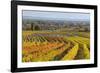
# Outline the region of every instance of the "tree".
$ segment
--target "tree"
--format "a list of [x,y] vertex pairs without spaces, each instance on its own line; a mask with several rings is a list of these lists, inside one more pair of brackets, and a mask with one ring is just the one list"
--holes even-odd
[[37,25],[35,25],[34,29],[36,30],[40,30],[40,27]]
[[31,25],[31,30],[33,30],[33,22]]

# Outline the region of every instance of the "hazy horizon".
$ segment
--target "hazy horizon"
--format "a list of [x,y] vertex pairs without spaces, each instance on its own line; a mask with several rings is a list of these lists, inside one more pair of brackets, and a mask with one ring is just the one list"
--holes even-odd
[[90,19],[90,14],[88,13],[78,13],[74,12],[76,13],[72,12],[74,13],[70,12],[58,12],[44,11],[33,11],[27,10],[23,10],[22,15],[24,20],[25,19],[31,19],[44,20],[59,20],[66,21],[64,20],[69,21],[89,21]]

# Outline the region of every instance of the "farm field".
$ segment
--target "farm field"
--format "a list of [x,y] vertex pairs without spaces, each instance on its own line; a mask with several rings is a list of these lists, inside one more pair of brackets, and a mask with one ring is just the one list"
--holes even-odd
[[90,14],[88,13],[75,12],[59,11],[47,11],[43,10],[37,11],[39,10],[22,10],[22,59],[21,59],[23,63],[27,62],[39,62],[56,61],[61,61],[76,60],[80,60],[81,63],[81,60],[90,60],[90,49],[91,51],[90,44]]
[[22,51],[22,62],[36,62],[51,61],[58,61],[71,60],[75,60],[90,59],[90,38],[89,34],[91,33],[87,32],[79,32],[75,31],[75,32],[73,31],[69,33],[70,32],[64,32],[56,30],[55,32],[49,31],[25,31],[25,29],[22,33],[22,42],[23,40],[22,48],[23,46]]

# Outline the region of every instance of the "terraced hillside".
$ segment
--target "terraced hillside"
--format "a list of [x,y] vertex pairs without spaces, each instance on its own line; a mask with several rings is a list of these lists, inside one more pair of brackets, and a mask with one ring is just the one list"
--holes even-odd
[[23,31],[23,36],[22,34],[23,38],[22,36],[23,40],[21,41],[23,41],[22,56],[22,61],[25,62],[33,62],[50,61],[69,60],[74,60],[85,59],[89,59],[90,57],[90,44],[89,33],[87,32],[76,32],[78,34],[75,34],[75,32],[57,32],[58,31],[54,32],[50,32],[46,31],[48,32],[40,31]]

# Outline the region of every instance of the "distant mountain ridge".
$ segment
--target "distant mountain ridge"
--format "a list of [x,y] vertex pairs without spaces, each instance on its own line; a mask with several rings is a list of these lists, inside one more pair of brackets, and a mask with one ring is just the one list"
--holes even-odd
[[89,20],[83,19],[65,19],[67,20],[63,19],[59,19],[53,18],[54,19],[47,18],[37,17],[27,16],[23,16],[23,20],[41,20],[54,21],[84,21],[89,22]]

